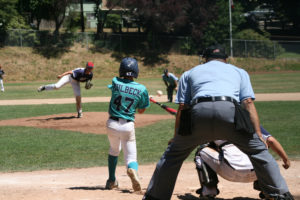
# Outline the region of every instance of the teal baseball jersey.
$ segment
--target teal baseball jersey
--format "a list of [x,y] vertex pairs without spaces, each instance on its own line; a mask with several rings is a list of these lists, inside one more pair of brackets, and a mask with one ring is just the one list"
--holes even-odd
[[110,116],[115,117],[122,118],[128,120],[134,121],[135,117],[135,113],[137,108],[142,109],[149,107],[150,105],[148,92],[145,86],[136,82],[127,79],[123,79],[116,77],[115,76],[112,80],[112,85],[107,86],[111,89],[112,93],[112,94],[109,107],[109,112]]

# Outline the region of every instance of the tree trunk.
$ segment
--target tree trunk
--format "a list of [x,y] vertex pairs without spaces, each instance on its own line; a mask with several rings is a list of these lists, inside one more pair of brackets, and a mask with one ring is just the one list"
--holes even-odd
[[97,28],[96,39],[98,39],[100,34],[101,29],[100,24],[100,20],[101,20],[100,16],[100,12],[99,7],[102,2],[102,0],[96,0],[96,7],[95,11],[97,20]]
[[59,34],[60,25],[58,21],[56,19],[55,22],[55,29],[53,33],[55,36],[58,36]]
[[42,19],[36,19],[37,21],[37,30],[40,30],[40,26],[41,22]]
[[65,18],[65,10],[62,15],[61,20],[60,18],[59,20],[60,16],[56,16],[55,19],[55,28],[54,35],[58,35],[57,36],[59,35],[59,30]]
[[81,32],[85,32],[85,28],[84,17],[83,2],[83,0],[80,0],[80,4],[81,18]]

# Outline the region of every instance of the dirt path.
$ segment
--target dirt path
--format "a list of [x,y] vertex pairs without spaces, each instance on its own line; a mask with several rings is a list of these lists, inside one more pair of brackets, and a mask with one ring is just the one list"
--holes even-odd
[[[107,177],[107,167],[100,167],[81,169],[70,169],[55,171],[18,172],[16,173],[0,173],[0,199],[7,200],[96,200],[141,200],[143,196],[132,193],[130,181],[126,174],[125,167],[121,166],[117,168],[117,176],[120,186],[118,190],[109,191],[104,189],[105,184]],[[193,163],[185,163],[179,175],[173,195],[172,200],[197,200],[198,195],[194,191],[199,188],[199,183],[196,171]],[[252,183],[232,183],[220,178],[219,188],[221,193],[218,197],[222,199],[249,200],[258,199],[258,192],[252,189]],[[292,193],[298,200],[300,199],[300,176],[299,172],[300,166],[300,161],[293,161],[290,170],[282,170],[283,175],[286,179]],[[144,192],[154,171],[155,165],[149,165],[141,166],[139,171]]]
[[[74,113],[68,113],[52,115],[34,117],[26,118],[22,118],[6,120],[0,120],[0,126],[22,126],[42,128],[47,128],[61,130],[65,130],[76,131],[84,133],[106,134],[106,122],[108,118],[108,112],[84,112],[83,118],[78,119]],[[163,115],[145,114],[141,115],[136,113],[135,127],[141,127],[153,124],[162,120],[169,119],[176,119],[171,115]]]
[[[64,104],[75,103],[75,99],[73,98],[61,98],[57,99],[32,99],[12,100],[0,100],[0,106],[3,105],[28,105],[49,104]],[[256,94],[256,101],[300,101],[300,93],[262,93],[260,94]],[[110,101],[110,97],[83,97],[82,101],[85,103],[98,102],[108,102]],[[167,98],[168,97],[164,95],[160,97],[154,97],[156,101],[162,102],[166,102]]]

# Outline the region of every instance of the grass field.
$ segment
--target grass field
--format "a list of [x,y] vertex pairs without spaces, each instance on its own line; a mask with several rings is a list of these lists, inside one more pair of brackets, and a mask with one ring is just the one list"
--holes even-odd
[[[63,54],[51,57],[46,57],[41,53],[32,48],[26,47],[8,47],[0,48],[0,60],[6,75],[5,80],[10,81],[18,82],[23,81],[53,80],[57,75],[75,68],[84,66],[87,61],[93,61],[95,65],[95,78],[97,79],[115,76],[118,72],[120,61],[124,56],[133,56],[137,58],[139,62],[140,73],[140,77],[146,78],[149,77],[159,77],[164,68],[168,68],[170,72],[174,72],[175,74],[179,75],[190,68],[199,64],[199,56],[195,55],[177,55],[179,54],[159,55],[150,63],[144,61],[151,59],[151,55],[146,57],[137,55],[127,55],[116,52],[87,51],[85,47],[83,47],[79,44],[75,44],[70,50],[63,53]],[[286,59],[284,58],[275,59],[253,58],[234,58],[229,60],[229,62],[250,72],[271,72],[300,71],[299,58]]]
[[[51,81],[37,82],[13,83],[5,83],[6,93],[0,93],[0,100],[11,99],[31,99],[58,98],[62,98],[73,97],[73,91],[70,85],[68,85],[56,91],[50,91],[39,93],[37,92],[37,88],[41,85],[55,82],[56,80]],[[300,72],[295,72],[293,73],[252,74],[251,78],[254,89],[256,93],[265,93],[269,92],[273,93],[282,92],[300,92]],[[106,86],[111,83],[111,79],[106,78],[102,79],[93,80],[95,86],[90,90],[85,90],[82,86],[82,96],[85,97],[106,96],[110,96],[110,91]],[[137,81],[143,84],[148,88],[150,94],[155,94],[155,90],[160,90],[165,91],[165,87],[164,84],[160,78],[142,78]]]
[[[107,158],[108,144],[106,136],[102,135],[84,134],[76,132],[34,128],[20,127],[0,127],[0,171],[23,171],[45,169],[80,168],[106,165]],[[298,121],[300,117],[300,102],[256,102],[262,125],[276,137],[282,144],[291,158],[296,159],[300,159],[300,125]],[[150,126],[136,129],[138,152],[138,159],[141,164],[157,162],[167,145],[167,141],[172,137],[174,124],[174,120],[165,120]],[[0,120],[22,117],[27,117],[74,112],[74,105],[70,104],[64,105],[44,105],[22,106],[0,106]],[[83,105],[85,111],[106,111],[108,103],[89,103]],[[164,114],[165,111],[153,104],[145,113],[158,114]],[[123,164],[123,159],[121,155],[120,164]],[[167,104],[177,108],[174,104]],[[188,159],[192,160],[193,154]]]

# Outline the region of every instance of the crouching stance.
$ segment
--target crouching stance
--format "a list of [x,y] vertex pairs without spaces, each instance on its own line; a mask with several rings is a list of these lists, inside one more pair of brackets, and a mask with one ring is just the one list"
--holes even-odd
[[94,65],[91,61],[86,64],[86,68],[77,68],[73,70],[65,72],[57,77],[57,78],[61,79],[55,84],[43,85],[38,88],[38,92],[41,92],[45,90],[50,90],[59,89],[65,85],[69,83],[71,84],[73,89],[76,100],[76,104],[77,112],[78,113],[77,117],[80,118],[82,117],[81,93],[80,86],[80,82],[86,82],[85,86],[86,90],[91,88],[93,84],[91,82],[93,75],[92,70],[93,72]]
[[[229,181],[236,182],[243,182],[245,183],[254,182],[254,189],[261,191],[256,181],[257,179],[253,166],[247,155],[242,152],[234,145],[226,141],[222,140],[216,140],[216,141],[206,144],[200,146],[197,151],[195,157],[195,162],[201,186],[196,192],[202,197],[214,198],[219,192],[218,187],[217,189],[218,179],[217,174],[223,178]],[[266,141],[267,145],[281,157],[283,161],[283,167],[287,170],[290,166],[290,162],[287,155],[284,150],[280,143],[272,136],[262,127],[261,127],[263,139]],[[283,195],[281,199],[288,199],[292,200],[293,198],[289,192]],[[265,195],[261,192],[259,196],[263,199],[265,199]]]
[[139,71],[137,61],[132,58],[124,58],[120,64],[119,73],[119,77],[114,77],[112,80],[112,85],[108,85],[112,92],[109,108],[109,118],[107,122],[107,130],[110,147],[108,159],[109,177],[106,183],[106,189],[118,188],[118,183],[116,179],[115,174],[118,158],[121,149],[123,148],[124,158],[127,168],[127,173],[131,180],[133,189],[135,191],[141,191],[140,181],[137,173],[138,169],[137,156],[134,121],[136,109],[138,109],[138,113],[142,114],[149,105],[149,96],[146,87],[138,83],[133,81],[133,78],[137,78]]

